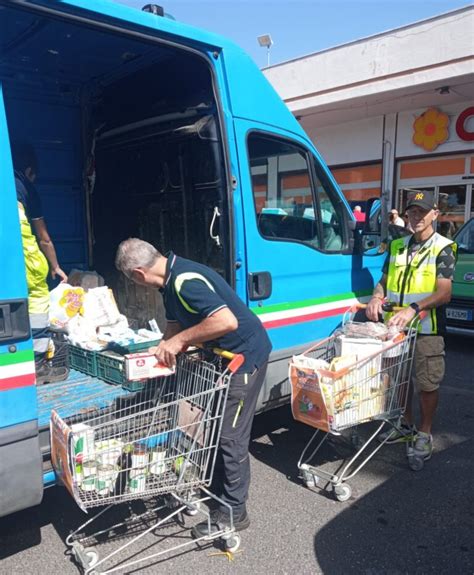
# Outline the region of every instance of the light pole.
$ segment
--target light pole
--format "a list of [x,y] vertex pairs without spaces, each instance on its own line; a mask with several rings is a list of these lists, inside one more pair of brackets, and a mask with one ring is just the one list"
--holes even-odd
[[270,34],[263,34],[265,35],[258,36],[257,39],[258,42],[261,47],[266,47],[267,49],[267,67],[270,66],[270,51],[272,44],[273,46],[273,41]]

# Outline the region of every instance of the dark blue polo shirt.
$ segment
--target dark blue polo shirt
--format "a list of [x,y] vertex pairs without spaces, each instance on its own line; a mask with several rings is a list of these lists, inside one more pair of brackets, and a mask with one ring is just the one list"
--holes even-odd
[[31,224],[32,220],[43,218],[43,212],[41,200],[35,186],[19,171],[15,171],[15,183],[17,196],[17,200],[23,205],[28,220]]
[[171,322],[179,322],[184,329],[191,328],[222,308],[228,307],[235,316],[238,322],[238,329],[222,336],[218,340],[212,343],[222,349],[236,353],[242,353],[245,357],[245,362],[239,371],[243,373],[251,373],[267,361],[271,350],[271,343],[264,327],[256,315],[252,313],[222,277],[210,268],[199,263],[179,257],[171,252],[167,255],[166,277],[165,284],[161,291],[163,295],[167,320]]

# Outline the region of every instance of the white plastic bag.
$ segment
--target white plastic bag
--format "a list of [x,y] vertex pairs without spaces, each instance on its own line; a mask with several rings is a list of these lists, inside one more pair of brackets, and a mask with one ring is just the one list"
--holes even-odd
[[111,291],[107,286],[90,289],[84,296],[83,315],[86,320],[97,327],[101,326],[112,325],[118,322],[120,314]]
[[66,283],[61,283],[50,292],[50,298],[49,321],[50,325],[61,329],[66,327],[70,320],[81,312],[83,306],[85,293],[82,287],[74,287]]

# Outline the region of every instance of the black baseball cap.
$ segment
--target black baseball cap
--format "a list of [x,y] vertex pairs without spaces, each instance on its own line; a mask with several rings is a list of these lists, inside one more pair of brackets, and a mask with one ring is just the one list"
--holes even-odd
[[435,198],[433,192],[429,191],[413,191],[411,195],[409,196],[407,206],[406,208],[407,210],[413,206],[418,206],[424,209],[428,210],[437,209]]

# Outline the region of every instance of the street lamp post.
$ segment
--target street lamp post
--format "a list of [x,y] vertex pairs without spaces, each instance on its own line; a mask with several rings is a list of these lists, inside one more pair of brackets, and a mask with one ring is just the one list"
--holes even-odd
[[258,42],[261,47],[266,47],[267,51],[267,67],[270,66],[270,51],[272,44],[273,46],[273,41],[270,34],[263,34],[265,35],[258,36],[257,39]]

